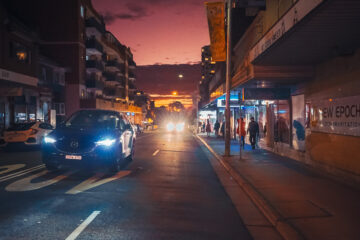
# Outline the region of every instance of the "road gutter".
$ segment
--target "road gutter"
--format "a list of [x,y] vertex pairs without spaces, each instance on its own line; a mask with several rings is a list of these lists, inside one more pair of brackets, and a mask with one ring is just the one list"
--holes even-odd
[[243,191],[244,191],[254,204],[260,211],[279,233],[285,240],[304,240],[305,238],[294,226],[281,216],[279,212],[270,205],[267,201],[247,179],[238,172],[218,154],[211,148],[207,142],[197,135],[194,135],[211,153],[218,161],[236,182]]

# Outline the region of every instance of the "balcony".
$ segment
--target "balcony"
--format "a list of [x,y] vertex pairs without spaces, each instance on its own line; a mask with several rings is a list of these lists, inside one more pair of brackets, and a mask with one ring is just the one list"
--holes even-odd
[[103,93],[105,97],[116,98],[122,98],[124,97],[124,93],[123,90],[115,87],[106,87],[105,89],[104,87]]
[[92,73],[100,72],[104,71],[104,66],[102,62],[103,61],[93,60],[87,60],[86,63],[86,68],[87,72]]
[[104,72],[103,75],[106,79],[106,81],[110,82],[114,82],[119,83],[122,85],[125,85],[125,81],[124,77],[119,75],[119,74],[111,72]]
[[103,47],[99,41],[97,41],[97,39],[93,37],[86,40],[86,53],[88,56],[91,55],[102,55],[103,53]]
[[92,17],[91,17],[87,19],[86,18],[85,23],[87,36],[97,36],[101,37],[105,32],[105,25],[97,20],[96,18]]
[[136,79],[136,76],[131,70],[128,74],[129,80],[135,81],[134,80]]
[[123,74],[124,74],[125,68],[124,64],[119,63],[117,60],[110,60],[106,62],[106,69],[112,72],[117,72]]
[[134,59],[129,59],[128,63],[129,67],[130,68],[135,69],[136,67],[136,63],[132,60]]
[[99,90],[103,90],[104,86],[104,82],[93,77],[88,77],[86,80],[86,87],[89,88],[94,88]]

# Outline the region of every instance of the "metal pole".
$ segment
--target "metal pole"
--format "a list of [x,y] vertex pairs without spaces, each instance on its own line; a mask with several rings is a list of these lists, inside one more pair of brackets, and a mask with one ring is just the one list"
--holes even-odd
[[227,49],[226,70],[226,97],[225,118],[225,156],[230,156],[230,98],[231,76],[231,48],[232,50],[231,43],[231,16],[232,0],[228,0],[227,3]]
[[243,120],[241,120],[242,116],[241,111],[241,104],[239,110],[239,120],[240,118],[238,129],[239,127],[239,140],[240,144],[239,157],[240,161],[242,158],[242,138],[241,131],[242,127],[241,129],[243,122]]

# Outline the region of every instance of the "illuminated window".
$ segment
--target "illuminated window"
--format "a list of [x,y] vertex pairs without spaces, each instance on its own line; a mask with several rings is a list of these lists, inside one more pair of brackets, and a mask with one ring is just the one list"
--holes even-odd
[[83,19],[84,17],[84,8],[81,4],[80,9],[80,14]]
[[29,63],[30,63],[31,52],[30,51],[26,46],[17,42],[10,42],[9,51],[10,58],[16,59],[18,62]]

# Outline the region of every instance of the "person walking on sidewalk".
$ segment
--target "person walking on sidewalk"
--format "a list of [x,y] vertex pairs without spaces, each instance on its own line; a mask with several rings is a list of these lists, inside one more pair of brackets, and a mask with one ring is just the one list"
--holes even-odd
[[245,146],[245,139],[246,133],[245,126],[245,122],[243,118],[237,119],[238,122],[237,133],[239,136],[240,146],[244,147],[243,148],[244,150]]
[[210,136],[211,130],[211,126],[208,118],[207,120],[206,127],[206,131],[208,138]]
[[220,124],[217,119],[214,125],[214,129],[215,135],[217,138],[219,135]]
[[254,120],[254,117],[251,117],[251,122],[249,124],[247,131],[249,133],[250,137],[250,139],[249,139],[253,150],[254,149],[255,149],[257,138],[257,137],[259,134],[259,127],[258,123]]

